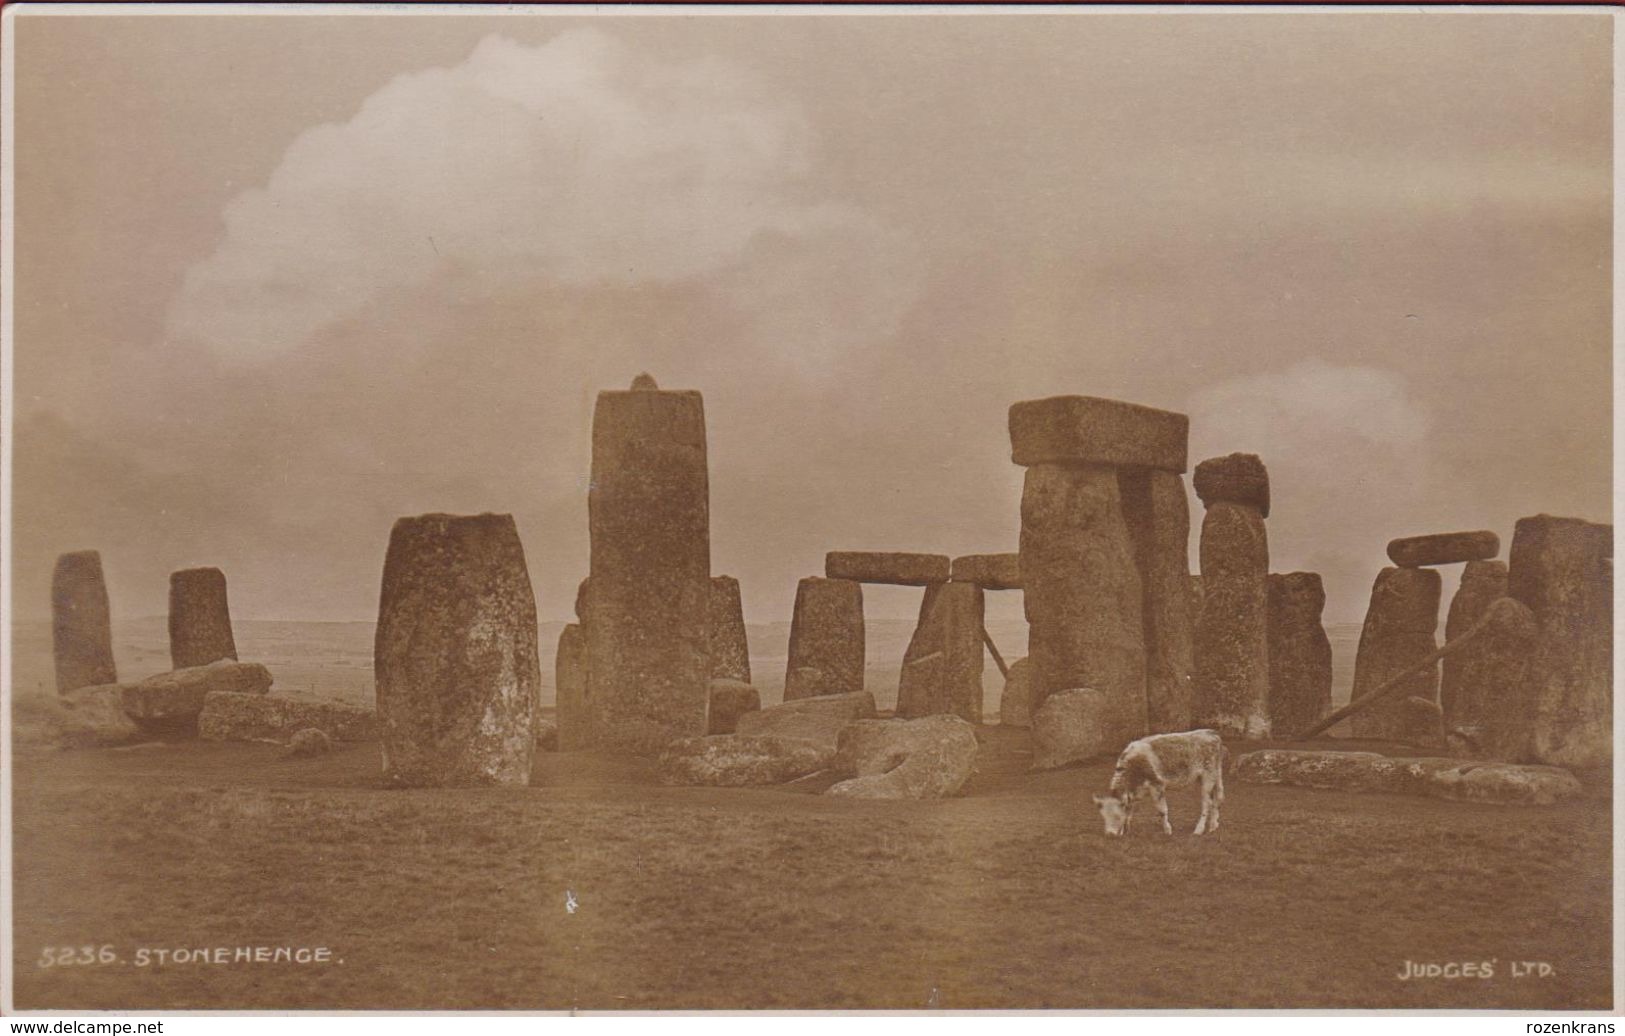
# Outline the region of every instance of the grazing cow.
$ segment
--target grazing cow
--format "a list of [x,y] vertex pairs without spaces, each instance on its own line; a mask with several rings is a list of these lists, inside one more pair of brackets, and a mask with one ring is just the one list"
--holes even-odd
[[1195,782],[1200,784],[1201,812],[1193,833],[1199,835],[1216,831],[1219,826],[1220,805],[1223,799],[1223,767],[1227,753],[1217,732],[1205,729],[1185,732],[1154,735],[1131,742],[1120,755],[1107,794],[1094,796],[1109,836],[1119,836],[1127,831],[1134,801],[1142,791],[1148,792],[1159,813],[1164,833],[1172,834],[1164,791],[1169,787],[1183,787]]

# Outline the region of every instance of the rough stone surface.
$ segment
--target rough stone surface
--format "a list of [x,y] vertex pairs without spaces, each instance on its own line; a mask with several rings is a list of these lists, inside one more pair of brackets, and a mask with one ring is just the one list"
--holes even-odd
[[1113,708],[1106,695],[1094,689],[1068,689],[1053,694],[1038,707],[1032,717],[1033,751],[1032,770],[1056,768],[1070,763],[1119,753],[1127,742],[1115,728]]
[[52,589],[53,642],[57,691],[66,692],[82,687],[114,684],[117,678],[112,649],[109,601],[99,554],[95,551],[81,551],[60,555],[54,567]]
[[657,759],[657,774],[662,783],[672,785],[735,787],[782,784],[827,768],[835,748],[797,739],[731,734],[682,739],[667,745]]
[[791,669],[787,675],[782,697],[786,701],[812,697],[821,697],[829,693],[826,688],[827,681],[821,671],[813,667],[804,666]]
[[548,718],[538,718],[535,723],[536,744],[537,748],[546,751],[559,751],[558,727],[556,719]]
[[237,660],[228,602],[226,578],[218,568],[194,568],[173,572],[170,577],[168,625],[172,666],[177,669],[206,665],[222,659]]
[[1241,783],[1280,784],[1331,790],[1425,795],[1444,799],[1544,806],[1578,797],[1583,792],[1580,784],[1569,771],[1553,767],[1467,762],[1457,759],[1429,757],[1394,758],[1366,752],[1308,751],[1268,749],[1247,753],[1236,759],[1229,777]]
[[1500,545],[1498,536],[1492,530],[1475,531],[1425,535],[1391,540],[1387,547],[1387,555],[1399,567],[1417,567],[1442,565],[1489,560],[1499,553]]
[[398,520],[393,528],[384,567],[374,653],[377,708],[386,781],[399,786],[524,785],[529,781],[535,743],[534,715],[540,681],[536,604],[515,522],[510,515],[457,516],[434,514]]
[[1419,697],[1408,697],[1400,700],[1399,711],[1408,735],[1406,739],[1410,744],[1433,750],[1444,749],[1447,742],[1442,709],[1436,700]]
[[592,745],[591,713],[586,700],[588,685],[587,671],[586,638],[580,624],[571,623],[561,629],[555,660],[555,693],[557,733],[560,751],[576,751],[588,748]]
[[754,686],[736,680],[718,679],[711,682],[709,690],[709,702],[707,734],[730,734],[736,732],[739,719],[744,713],[760,710],[760,694]]
[[1332,659],[1331,646],[1322,622],[1326,594],[1318,573],[1296,572],[1285,574],[1271,574],[1268,578],[1268,658],[1270,678],[1269,705],[1271,729],[1275,736],[1291,737],[1304,731],[1331,711]]
[[276,694],[261,694],[220,691],[205,695],[197,723],[199,737],[214,741],[262,741],[285,742],[302,729],[318,729],[336,742],[361,742],[378,740],[379,728],[375,710],[334,700]]
[[[1413,666],[1440,647],[1436,639],[1441,593],[1441,576],[1434,568],[1384,568],[1376,579],[1357,650],[1351,700],[1360,699]],[[1417,715],[1404,702],[1409,697],[1438,701],[1439,671],[1437,665],[1406,682],[1405,689],[1348,719],[1354,737],[1426,743],[1432,735],[1431,729],[1415,730],[1409,724]]]
[[143,740],[142,732],[124,712],[122,704],[122,686],[115,684],[77,688],[62,694],[17,693],[12,700],[12,732],[15,744],[68,749],[120,746]]
[[[1462,572],[1459,587],[1450,604],[1445,624],[1445,643],[1462,635],[1482,617],[1492,603],[1506,594],[1507,565],[1500,561],[1475,560],[1467,562]],[[1448,726],[1460,725],[1464,716],[1478,712],[1470,699],[1487,674],[1482,671],[1483,649],[1468,648],[1466,653],[1447,656],[1442,663],[1440,702]]]
[[825,574],[827,578],[891,585],[924,586],[947,581],[950,576],[950,559],[944,555],[891,552],[851,552],[840,551],[826,553]]
[[332,740],[323,730],[308,726],[297,731],[289,738],[287,755],[291,757],[312,757],[326,754],[333,750],[334,745]]
[[969,555],[953,558],[949,575],[953,581],[973,583],[987,590],[1018,590],[1023,588],[1020,570],[1020,553]]
[[736,733],[741,736],[774,738],[807,742],[832,752],[836,749],[840,731],[853,720],[874,718],[876,714],[873,696],[866,691],[854,694],[842,694],[803,699],[741,714],[736,725]]
[[1001,726],[1030,727],[1032,723],[1033,703],[1033,669],[1030,659],[1024,657],[1011,664],[1000,699],[999,714]]
[[1149,733],[1186,731],[1192,727],[1195,613],[1190,610],[1188,549],[1190,525],[1189,504],[1181,474],[1147,469],[1120,469],[1118,474],[1125,519],[1132,540],[1142,591],[1142,620],[1146,657],[1146,726]]
[[273,682],[269,669],[259,664],[221,660],[205,666],[182,669],[156,675],[140,682],[123,686],[121,696],[124,711],[144,731],[149,733],[188,736],[198,733],[200,718],[208,695],[216,693],[233,693],[248,697],[261,697],[267,694]]
[[739,583],[733,576],[712,576],[708,618],[709,626],[708,640],[712,680],[722,679],[750,683],[751,677],[748,640]]
[[1204,601],[1196,632],[1193,725],[1215,729],[1225,736],[1254,739],[1270,736],[1268,630],[1268,538],[1261,512],[1254,506],[1216,498],[1207,504],[1199,548]]
[[588,643],[588,700],[593,713],[593,737],[597,747],[651,755],[668,741],[705,732],[710,674],[708,613],[711,592],[707,451],[703,402],[698,392],[640,389],[600,392],[593,419],[591,487],[589,491],[590,569],[590,618],[583,623]]
[[1111,707],[1113,733],[1122,743],[1146,733],[1146,667],[1141,582],[1135,560],[1133,541],[1126,526],[1116,471],[1110,467],[1042,465],[1027,468],[1021,508],[1021,568],[1025,585],[1024,608],[1030,627],[1029,655],[1035,670],[1033,702],[1036,710],[1050,694],[1067,688],[1090,687],[1102,694]]
[[946,583],[928,590],[921,617],[906,654],[900,678],[896,712],[899,717],[912,718],[943,714],[955,715],[972,723],[981,723],[982,713],[984,654],[983,628],[984,614],[984,591],[973,583]]
[[1187,467],[1189,418],[1185,415],[1115,400],[1083,396],[1058,396],[1012,404],[1008,419],[1014,464],[1026,467],[1044,464],[1078,464],[1149,467],[1183,474]]
[[1612,526],[1540,514],[1517,521],[1509,561],[1508,594],[1530,608],[1539,630],[1529,671],[1535,699],[1532,752],[1538,762],[1581,768],[1598,767],[1612,762]]
[[979,748],[974,726],[955,716],[938,715],[914,720],[857,720],[842,730],[831,770],[850,779],[830,787],[826,794],[850,797],[898,799],[940,798],[955,794],[971,776]]
[[[1532,738],[1537,718],[1537,686],[1529,676],[1539,628],[1531,610],[1509,596],[1493,600],[1483,615],[1491,624],[1457,654],[1445,658],[1446,673],[1455,672],[1459,682],[1443,711],[1446,733],[1452,744],[1473,757],[1520,763],[1534,761]],[[1451,637],[1466,632],[1459,629]]]
[[1258,456],[1252,454],[1234,453],[1221,457],[1208,459],[1198,464],[1193,475],[1193,488],[1204,505],[1210,508],[1216,503],[1225,502],[1246,505],[1257,509],[1262,517],[1267,518],[1270,512],[1270,490],[1267,470]]
[[798,586],[789,640],[785,698],[803,697],[809,688],[795,678],[796,670],[806,668],[817,670],[821,677],[817,690],[823,694],[857,693],[863,691],[865,638],[862,585],[856,581],[809,577],[801,580]]

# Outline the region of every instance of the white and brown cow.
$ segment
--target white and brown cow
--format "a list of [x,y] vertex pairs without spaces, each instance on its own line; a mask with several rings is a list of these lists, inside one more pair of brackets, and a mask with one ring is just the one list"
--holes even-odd
[[1220,806],[1223,800],[1223,769],[1226,753],[1218,732],[1204,729],[1185,732],[1154,735],[1131,742],[1120,755],[1107,794],[1094,796],[1109,836],[1123,835],[1127,831],[1135,799],[1143,792],[1148,794],[1158,811],[1164,833],[1172,834],[1165,795],[1165,788],[1200,784],[1201,812],[1193,833],[1199,835],[1216,831],[1219,826]]

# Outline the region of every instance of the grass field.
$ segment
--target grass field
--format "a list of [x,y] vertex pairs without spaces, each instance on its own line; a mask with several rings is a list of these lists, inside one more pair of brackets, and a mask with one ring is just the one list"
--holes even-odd
[[[283,758],[275,746],[191,743],[113,751],[20,751],[15,760],[16,1005],[19,1009],[348,1008],[404,1009],[1073,1008],[1269,1007],[1602,1009],[1610,1007],[1610,804],[1600,798],[1554,808],[1517,808],[1231,784],[1219,836],[1165,838],[1144,827],[1125,840],[1105,840],[1086,796],[1105,785],[1110,763],[1029,775],[1026,732],[986,726],[978,773],[960,798],[918,804],[822,798],[818,780],[786,789],[678,789],[655,786],[645,764],[584,753],[541,755],[529,789],[381,791],[376,745],[354,745],[316,761]],[[136,964],[139,949],[261,946],[330,947],[332,964]],[[1406,963],[1495,961],[1493,979],[1399,980]],[[111,946],[118,963],[40,967],[46,947]],[[1189,831],[1196,803],[1184,793],[1171,801],[1176,824]],[[1513,961],[1546,962],[1551,975],[1514,977]]]

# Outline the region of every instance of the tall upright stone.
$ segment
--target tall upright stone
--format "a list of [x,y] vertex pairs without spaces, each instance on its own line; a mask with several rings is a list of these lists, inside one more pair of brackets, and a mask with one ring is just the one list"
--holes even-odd
[[377,708],[386,781],[401,786],[455,786],[528,783],[535,744],[535,711],[540,682],[536,604],[514,518],[504,514],[464,516],[431,514],[397,520],[392,531],[383,573],[374,655]]
[[175,571],[170,577],[168,623],[172,668],[177,669],[206,665],[221,659],[238,660],[229,610],[226,578],[219,568],[205,567]]
[[1203,600],[1195,644],[1195,722],[1228,736],[1255,739],[1270,736],[1268,626],[1268,541],[1264,520],[1269,514],[1269,483],[1266,469],[1256,455],[1238,453],[1201,462],[1194,473],[1193,486],[1206,508],[1201,534],[1200,555]]
[[1321,577],[1316,573],[1298,572],[1272,575],[1268,577],[1269,608],[1268,641],[1270,683],[1269,706],[1272,735],[1287,738],[1299,734],[1331,711],[1332,659],[1331,647],[1322,620],[1325,598]]
[[732,680],[748,684],[751,679],[748,641],[739,583],[733,576],[712,576],[709,604],[709,629],[708,640],[712,679]]
[[[862,585],[853,580],[806,577],[798,585],[790,632],[784,697],[786,701],[806,697],[862,692],[864,688],[865,636]],[[816,671],[817,679],[809,678],[807,670]]]
[[[1176,535],[1175,490],[1187,464],[1188,418],[1181,414],[1097,397],[1061,396],[1015,403],[1008,412],[1013,462],[1027,468],[1023,493],[1019,570],[1030,628],[1029,658],[1034,671],[1032,707],[1036,715],[1047,697],[1065,689],[1090,688],[1099,692],[1098,708],[1106,739],[1119,742],[1145,734],[1150,720],[1147,685],[1149,641],[1157,689],[1157,722],[1175,722],[1180,708],[1177,604],[1166,593],[1174,562],[1164,545]],[[1125,483],[1128,490],[1138,537],[1130,533],[1130,517],[1125,514]]]
[[52,589],[53,645],[57,690],[62,694],[83,687],[117,683],[117,675],[113,657],[109,600],[99,553],[93,550],[61,554],[54,565]]
[[710,676],[708,611],[711,593],[707,451],[703,403],[700,392],[659,390],[647,375],[641,375],[631,390],[600,392],[594,414],[589,498],[591,613],[586,625],[589,689],[595,741],[600,747],[650,755],[674,739],[705,734]]
[[[1370,693],[1438,650],[1436,635],[1439,619],[1442,579],[1436,568],[1386,567],[1375,580],[1357,651],[1351,701]],[[1406,681],[1406,688],[1353,716],[1349,721],[1355,737],[1386,740],[1423,741],[1435,736],[1433,731],[1414,729],[1415,713],[1404,704],[1409,697],[1435,703],[1439,700],[1439,669],[1436,665]]]
[[[1447,643],[1467,631],[1484,615],[1494,601],[1506,595],[1508,576],[1507,563],[1490,560],[1475,560],[1465,563],[1458,589],[1448,608],[1445,626],[1445,639]],[[1476,651],[1470,646],[1461,652],[1447,656],[1442,662],[1440,701],[1447,729],[1461,722],[1463,716],[1477,714],[1479,710],[1474,703],[1467,700],[1479,690],[1490,675],[1483,670],[1487,655],[1483,650]]]
[[1533,758],[1542,763],[1579,768],[1600,767],[1612,761],[1612,526],[1576,519],[1541,515],[1517,520],[1509,558],[1508,594],[1529,608],[1538,627],[1529,674],[1536,700],[1532,745]]
[[1147,667],[1147,729],[1152,733],[1184,731],[1192,727],[1195,616],[1190,607],[1188,547],[1190,526],[1189,505],[1182,475],[1154,468],[1118,468],[1119,483],[1127,525],[1132,539],[1142,588],[1142,618]]
[[982,723],[984,651],[983,633],[985,598],[982,588],[969,582],[951,582],[932,585],[922,606],[922,614],[906,654],[900,679],[896,715],[904,719],[949,713],[976,724]]
[[[1457,747],[1478,758],[1517,763],[1534,762],[1534,734],[1538,720],[1538,685],[1529,677],[1539,631],[1533,612],[1514,598],[1503,596],[1491,601],[1477,620],[1485,624],[1473,640],[1445,659],[1446,665],[1458,660],[1461,664],[1460,681],[1451,700],[1449,711],[1442,714],[1446,735]],[[1466,632],[1459,629],[1452,637]]]
[[556,719],[558,728],[559,751],[576,751],[591,747],[590,718],[586,704],[587,670],[585,635],[581,624],[573,623],[565,625],[560,633],[555,660]]

